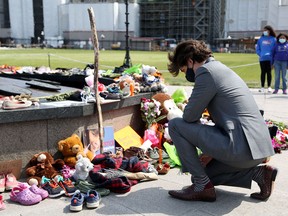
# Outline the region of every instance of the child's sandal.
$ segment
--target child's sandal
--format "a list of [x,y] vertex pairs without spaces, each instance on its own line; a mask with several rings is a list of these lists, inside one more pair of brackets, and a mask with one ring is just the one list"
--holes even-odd
[[11,202],[12,201],[17,202],[23,205],[32,205],[38,203],[42,200],[42,197],[40,195],[36,194],[35,194],[31,191],[30,191],[29,187],[14,187],[11,192],[10,195]]

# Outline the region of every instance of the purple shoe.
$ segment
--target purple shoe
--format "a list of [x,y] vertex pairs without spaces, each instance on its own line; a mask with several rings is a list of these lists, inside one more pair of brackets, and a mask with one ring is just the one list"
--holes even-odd
[[48,191],[44,190],[45,189],[40,188],[34,184],[35,185],[33,185],[29,188],[31,192],[34,192],[32,193],[37,194],[41,196],[42,200],[48,197],[49,195]]
[[35,194],[28,188],[30,187],[14,187],[11,192],[10,195],[10,200],[16,202],[17,202],[23,205],[33,205],[39,203],[42,199],[41,195]]

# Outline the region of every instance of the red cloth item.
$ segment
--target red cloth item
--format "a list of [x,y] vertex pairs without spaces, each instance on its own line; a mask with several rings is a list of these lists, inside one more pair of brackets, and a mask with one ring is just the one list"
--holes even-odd
[[115,193],[120,193],[122,194],[130,191],[132,186],[138,183],[138,180],[130,180],[125,176],[118,177],[109,179],[104,176],[101,174],[100,173],[91,171],[89,174],[90,177],[93,182],[95,183],[97,189],[98,188],[105,188]]
[[95,156],[91,162],[95,165],[100,165],[102,169],[103,168],[106,168],[119,169],[122,163],[122,157],[114,158],[116,157],[110,157],[110,153],[102,153],[104,154],[99,154]]
[[104,153],[102,154],[96,155],[92,161],[94,165],[94,169],[88,173],[91,179],[95,184],[97,188],[106,188],[113,192],[118,193],[125,193],[131,190],[131,186],[132,186],[138,183],[138,180],[130,180],[125,176],[109,178],[98,172],[102,169],[114,169],[116,170],[120,168],[127,171],[132,172],[146,172],[148,168],[149,162],[145,161],[146,162],[141,162],[137,156],[133,156],[129,158],[123,157],[125,158],[119,157],[110,157],[109,154]]

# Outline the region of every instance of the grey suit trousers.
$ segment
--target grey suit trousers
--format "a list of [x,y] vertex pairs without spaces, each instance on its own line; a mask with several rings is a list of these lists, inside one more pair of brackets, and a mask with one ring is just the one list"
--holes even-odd
[[[235,186],[247,188],[251,188],[252,176],[257,170],[257,166],[264,160],[262,159],[253,160],[249,147],[247,143],[237,143],[242,145],[240,153],[239,151],[237,156],[234,150],[236,142],[232,145],[229,135],[222,130],[214,126],[203,125],[199,123],[187,123],[181,118],[176,118],[169,121],[169,133],[177,150],[182,166],[182,172],[189,172],[192,176],[192,183],[193,181],[193,176],[200,176],[207,175],[215,186],[220,185]],[[205,169],[200,162],[196,147],[202,150],[203,153],[214,158]]]

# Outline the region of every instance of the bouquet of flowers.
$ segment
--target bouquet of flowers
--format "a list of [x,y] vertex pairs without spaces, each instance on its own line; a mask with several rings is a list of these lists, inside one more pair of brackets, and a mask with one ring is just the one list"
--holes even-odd
[[142,119],[146,124],[146,128],[151,128],[153,124],[155,124],[159,121],[165,118],[167,116],[162,115],[161,117],[160,113],[161,114],[160,106],[161,106],[160,102],[157,101],[153,99],[141,98],[141,107],[140,109],[142,113],[141,114]]
[[[281,153],[281,150],[286,150],[288,147],[288,130],[286,125],[282,122],[278,122],[270,120],[266,120],[266,124],[268,127],[270,134],[270,135],[272,138],[272,145],[274,149],[275,153]],[[272,130],[273,129],[275,130]]]

